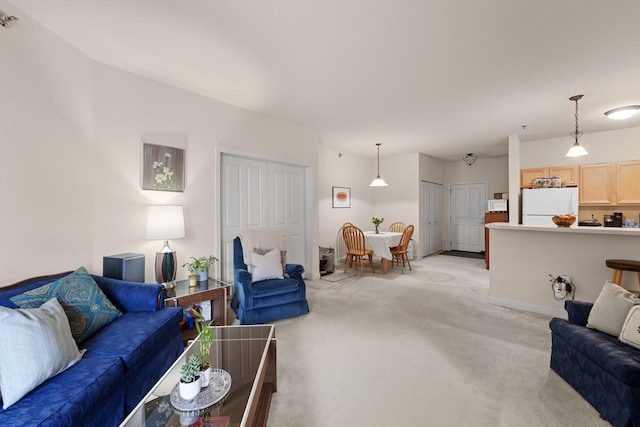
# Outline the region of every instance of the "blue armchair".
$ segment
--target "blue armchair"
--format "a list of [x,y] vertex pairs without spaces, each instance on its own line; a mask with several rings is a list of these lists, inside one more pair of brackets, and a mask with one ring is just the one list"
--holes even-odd
[[244,260],[242,244],[238,236],[233,241],[234,265],[234,291],[231,306],[240,320],[240,324],[253,324],[266,323],[285,318],[295,317],[310,312],[306,298],[306,285],[302,277],[305,268],[298,264],[286,264],[286,272],[289,277],[281,279],[271,279],[259,281],[252,283],[252,277],[248,270]]

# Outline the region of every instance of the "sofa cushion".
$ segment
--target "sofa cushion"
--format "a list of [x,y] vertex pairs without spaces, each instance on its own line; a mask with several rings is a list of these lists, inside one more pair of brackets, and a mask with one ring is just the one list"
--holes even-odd
[[627,344],[640,349],[640,305],[634,305],[631,309],[628,314],[623,325],[623,327],[619,337],[620,341]]
[[6,409],[18,401],[25,395],[48,379],[64,371],[78,362],[82,356],[71,334],[68,321],[64,311],[58,300],[54,298],[35,309],[11,309],[0,306],[0,386],[2,394],[3,408]]
[[280,252],[278,249],[274,249],[263,255],[253,252],[252,257],[253,269],[251,270],[252,276],[252,282],[256,282],[271,279],[283,279],[283,271]]
[[640,302],[636,296],[620,286],[608,281],[606,281],[589,314],[587,326],[617,337],[619,336],[623,325],[629,311],[634,304]]
[[[121,384],[124,369],[120,360],[113,358],[83,359],[71,368],[61,373],[42,384],[6,410],[0,410],[0,425],[4,427],[15,426],[49,426],[118,425],[124,416],[124,393],[121,389]],[[108,419],[100,418],[100,424],[94,424],[96,415],[106,406],[111,410],[107,415]]]
[[121,313],[105,295],[84,267],[81,267],[74,272],[55,281],[10,298],[13,302],[22,308],[36,308],[53,297],[57,297],[63,307],[68,318],[72,334],[76,342],[80,343],[97,331],[117,318]]
[[553,318],[550,323],[551,331],[564,340],[586,358],[592,361],[623,383],[635,387],[640,386],[640,350],[621,343],[618,338],[586,327],[569,323],[563,319]]
[[139,363],[145,363],[150,354],[154,354],[167,344],[167,338],[180,333],[179,323],[182,319],[182,307],[165,307],[164,309],[153,312],[126,312],[116,321],[107,326],[82,343],[81,348],[88,350],[84,358],[107,357],[119,357],[127,370],[134,369]]

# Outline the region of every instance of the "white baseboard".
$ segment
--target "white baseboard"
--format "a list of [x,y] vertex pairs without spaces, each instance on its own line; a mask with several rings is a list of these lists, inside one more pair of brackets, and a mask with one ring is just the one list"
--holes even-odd
[[525,303],[501,298],[493,297],[488,297],[488,302],[492,304],[506,307],[520,310],[532,312],[558,318],[567,319],[567,312],[563,309],[557,309],[549,307],[530,304]]

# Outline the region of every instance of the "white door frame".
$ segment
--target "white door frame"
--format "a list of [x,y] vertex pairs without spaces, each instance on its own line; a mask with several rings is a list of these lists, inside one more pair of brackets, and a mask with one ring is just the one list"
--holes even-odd
[[277,162],[305,168],[305,210],[306,214],[305,233],[306,244],[305,253],[305,277],[314,280],[320,278],[317,238],[316,234],[312,232],[316,228],[317,222],[317,207],[315,203],[316,198],[314,169],[312,165],[290,161],[283,160],[278,158],[257,155],[245,151],[237,150],[225,147],[216,146],[215,152],[216,182],[214,187],[215,215],[215,228],[216,232],[215,247],[216,253],[221,253],[222,245],[221,237],[222,235],[222,214],[221,210],[222,180],[222,172],[221,163],[223,154],[231,155],[259,161]]

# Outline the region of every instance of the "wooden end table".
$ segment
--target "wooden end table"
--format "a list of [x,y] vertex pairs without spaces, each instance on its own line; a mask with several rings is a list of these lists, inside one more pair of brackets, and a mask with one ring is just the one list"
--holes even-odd
[[[167,289],[167,297],[165,300],[165,306],[181,307],[186,308],[205,301],[210,301],[211,307],[211,316],[212,324],[218,326],[227,326],[227,318],[228,298],[231,294],[232,286],[227,283],[217,279],[209,277],[207,281],[201,281],[195,286],[190,288],[188,280],[177,281],[175,287]],[[186,342],[195,338],[197,334],[196,328],[183,330],[183,338]]]

